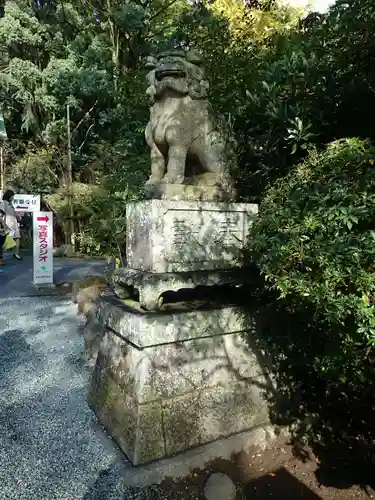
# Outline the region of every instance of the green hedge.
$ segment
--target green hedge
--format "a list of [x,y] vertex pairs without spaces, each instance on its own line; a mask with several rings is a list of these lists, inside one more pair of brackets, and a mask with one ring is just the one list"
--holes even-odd
[[368,361],[375,343],[374,284],[375,258],[375,148],[367,142],[354,138],[333,142],[322,152],[311,151],[305,162],[298,165],[288,176],[268,190],[260,208],[260,219],[253,229],[249,243],[250,257],[257,262],[269,288],[276,291],[282,302],[287,304],[291,314],[310,311],[305,323],[318,324],[323,336],[331,340],[329,349],[316,349],[314,356],[310,361],[318,371],[338,376],[342,382],[357,376],[363,378],[364,359]]

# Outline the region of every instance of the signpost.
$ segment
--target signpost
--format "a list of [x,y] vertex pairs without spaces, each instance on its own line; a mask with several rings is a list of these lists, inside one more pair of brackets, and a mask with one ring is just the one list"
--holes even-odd
[[[0,189],[4,190],[5,183],[4,176],[5,172],[4,159],[4,145],[8,139],[6,130],[5,125],[3,114],[4,113],[0,112],[0,144],[1,142],[0,149]],[[3,13],[2,9],[3,5],[3,1],[0,0],[0,18],[3,17]]]
[[[40,195],[20,194],[14,194],[13,206],[16,212],[31,213],[40,211],[41,199]],[[0,202],[4,193],[0,189]]]
[[40,195],[20,194],[15,194],[13,202],[13,206],[16,212],[26,212],[24,213],[39,212],[40,210]]
[[33,213],[33,281],[34,285],[53,285],[53,212],[42,212],[38,211]]

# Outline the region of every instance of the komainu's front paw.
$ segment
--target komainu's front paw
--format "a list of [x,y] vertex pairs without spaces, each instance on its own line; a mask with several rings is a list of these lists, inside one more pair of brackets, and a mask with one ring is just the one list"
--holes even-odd
[[170,174],[172,173],[167,173],[164,177],[162,182],[164,183],[171,184],[183,184],[185,178],[183,177],[185,176]]
[[145,184],[148,185],[152,185],[159,184],[164,181],[158,177],[155,177],[151,176],[146,182]]

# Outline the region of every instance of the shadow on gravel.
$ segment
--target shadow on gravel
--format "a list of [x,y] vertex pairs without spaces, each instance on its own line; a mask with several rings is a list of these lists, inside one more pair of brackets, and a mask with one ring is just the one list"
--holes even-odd
[[124,466],[123,464],[114,464],[100,472],[96,480],[84,496],[82,500],[170,500],[166,496],[163,490],[156,486],[150,486],[146,488],[132,488],[125,485],[121,477],[121,472]]
[[[13,330],[8,330],[3,333],[0,333],[0,379],[1,377],[0,387],[4,381],[4,377],[6,377],[9,372],[25,362],[30,362],[30,357],[32,349],[24,339],[24,333],[20,330],[17,329]],[[32,355],[32,362],[36,367],[42,358],[35,353],[35,357]],[[29,332],[31,334],[36,334],[39,329],[35,329]],[[11,380],[7,382],[11,383]]]
[[[120,497],[121,481],[118,468],[117,466],[113,465],[108,468],[101,471],[98,475],[96,480],[84,496],[82,500],[111,500],[117,498],[121,499],[130,498],[131,492],[129,488],[126,492],[124,487]],[[127,493],[127,497],[123,496]]]
[[[55,385],[47,385],[39,390],[30,397],[23,397],[0,409],[0,460],[9,462],[3,487],[13,489],[14,477],[28,477],[30,498],[42,498],[38,495],[44,491],[49,493],[45,498],[60,498],[61,492],[70,492],[79,491],[77,498],[82,498],[96,470],[100,470],[100,465],[106,462],[112,454],[111,460],[116,459],[108,444],[107,450],[103,450],[103,444],[93,429],[94,417],[85,405],[86,391],[85,387],[71,389],[67,387],[63,388]],[[114,475],[112,482],[102,482],[105,477],[98,483],[99,495],[86,498],[112,500],[110,495],[102,496],[106,489],[100,489],[100,485],[116,491],[118,483]],[[112,499],[119,500],[127,499],[129,497],[116,495]]]
[[[68,301],[44,299],[22,300],[7,304],[0,322],[0,464],[0,498],[4,492],[10,492],[7,498],[16,498],[21,500],[69,498],[82,499],[99,472],[119,459],[112,443],[96,426],[96,419],[86,404],[88,373],[80,358],[83,348],[83,340],[79,333],[76,310]],[[129,497],[116,496],[114,500],[118,500]],[[112,498],[106,495],[106,500]]]

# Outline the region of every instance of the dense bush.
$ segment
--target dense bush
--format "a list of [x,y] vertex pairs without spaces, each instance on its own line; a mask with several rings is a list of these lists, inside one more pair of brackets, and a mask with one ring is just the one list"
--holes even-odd
[[287,299],[291,313],[306,309],[314,312],[314,320],[325,324],[325,334],[330,342],[330,353],[322,351],[312,361],[319,370],[327,372],[331,376],[334,371],[344,380],[370,350],[375,346],[375,215],[375,148],[364,141],[357,139],[343,139],[329,144],[323,152],[312,151],[306,160],[298,165],[282,180],[269,189],[260,207],[260,222],[255,226],[250,242],[250,251],[258,263],[269,287],[277,291],[281,299]]

